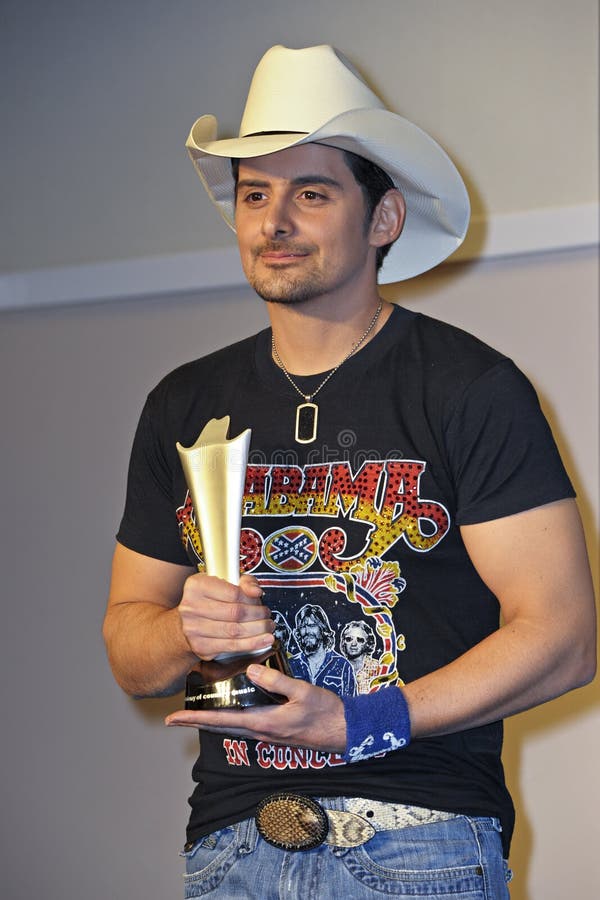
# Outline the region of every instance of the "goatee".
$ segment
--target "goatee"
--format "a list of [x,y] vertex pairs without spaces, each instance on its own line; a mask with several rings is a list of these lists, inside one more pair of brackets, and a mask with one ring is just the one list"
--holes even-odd
[[288,253],[308,257],[314,253],[316,248],[308,245],[293,245],[280,242],[269,242],[253,249],[252,254],[254,265],[251,271],[246,273],[247,278],[255,293],[267,302],[281,304],[297,304],[305,302],[323,294],[326,289],[321,272],[312,267],[307,271],[300,273],[292,271],[293,266],[285,267],[274,266],[262,275],[257,274],[256,264],[264,253]]

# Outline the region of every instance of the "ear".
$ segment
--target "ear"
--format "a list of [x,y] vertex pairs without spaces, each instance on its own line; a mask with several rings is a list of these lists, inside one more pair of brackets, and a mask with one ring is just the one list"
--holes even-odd
[[378,248],[394,242],[401,234],[406,215],[406,207],[404,198],[400,191],[394,188],[387,191],[379,202],[373,214],[370,229],[370,244]]

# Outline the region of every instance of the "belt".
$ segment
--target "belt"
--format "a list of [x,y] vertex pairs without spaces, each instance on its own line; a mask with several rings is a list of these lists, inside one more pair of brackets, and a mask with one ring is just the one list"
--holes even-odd
[[267,842],[280,849],[288,851],[310,850],[324,843],[340,847],[355,847],[365,843],[377,832],[444,821],[456,817],[453,813],[427,809],[421,807],[370,800],[362,798],[344,798],[340,801],[345,809],[327,809],[312,798],[290,793],[281,792],[269,795],[258,804],[255,818],[258,831]]

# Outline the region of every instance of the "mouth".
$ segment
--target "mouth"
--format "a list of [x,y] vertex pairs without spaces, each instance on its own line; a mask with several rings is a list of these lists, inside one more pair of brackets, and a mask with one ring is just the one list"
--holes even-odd
[[268,251],[259,254],[259,257],[264,264],[276,266],[295,263],[300,259],[306,258],[308,255],[307,253],[287,251]]
[[255,257],[259,259],[266,265],[278,266],[292,264],[309,256],[310,252],[309,248],[269,245],[258,248],[254,251]]

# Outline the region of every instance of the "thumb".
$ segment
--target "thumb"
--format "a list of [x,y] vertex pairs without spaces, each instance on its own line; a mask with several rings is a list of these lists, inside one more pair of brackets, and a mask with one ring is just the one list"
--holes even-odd
[[258,580],[253,576],[246,574],[241,576],[239,584],[239,588],[241,593],[240,601],[255,604],[261,604],[264,597],[264,592]]
[[251,664],[247,670],[247,674],[251,681],[259,687],[270,693],[279,694],[289,699],[294,696],[298,683],[295,678],[291,678],[277,669],[258,664]]

